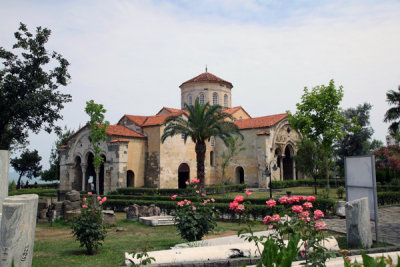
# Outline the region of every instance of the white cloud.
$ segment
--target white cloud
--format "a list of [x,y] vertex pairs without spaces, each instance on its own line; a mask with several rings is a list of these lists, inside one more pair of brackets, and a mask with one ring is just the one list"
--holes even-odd
[[[400,37],[398,33],[400,26],[400,3],[395,1],[375,1],[330,2],[308,4],[299,0],[292,5],[285,5],[280,1],[270,1],[265,4],[260,1],[184,1],[180,2],[150,1],[63,1],[57,5],[52,2],[20,2],[0,3],[0,33],[2,46],[9,47],[13,43],[12,34],[16,29],[19,21],[26,22],[31,29],[38,24],[53,30],[49,46],[62,54],[71,62],[72,81],[66,90],[73,95],[73,102],[67,105],[64,111],[64,121],[59,124],[76,128],[88,119],[83,110],[86,101],[92,99],[104,105],[108,111],[107,118],[113,124],[125,113],[134,114],[154,114],[163,106],[180,107],[180,84],[202,72],[207,63],[210,72],[233,83],[233,105],[242,105],[253,117],[295,110],[295,103],[300,101],[303,87],[328,83],[331,78],[344,87],[343,108],[353,107],[366,101],[374,105],[371,116],[372,125],[376,133],[375,137],[383,141],[388,126],[382,122],[384,113],[388,107],[385,101],[385,91],[396,88],[400,83]],[[45,133],[31,138],[33,147],[38,149],[44,159],[49,154],[51,142]]]

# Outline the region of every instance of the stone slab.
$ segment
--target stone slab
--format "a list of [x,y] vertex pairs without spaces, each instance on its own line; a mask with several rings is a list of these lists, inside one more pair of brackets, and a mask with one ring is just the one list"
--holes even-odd
[[347,239],[347,243],[350,248],[370,248],[372,245],[372,235],[370,225],[370,216],[368,202],[368,198],[361,198],[356,200],[347,202],[345,206],[346,206],[346,221]]
[[0,228],[0,266],[11,266],[11,262],[14,261],[14,267],[23,266],[31,266],[32,264],[33,249],[36,226],[36,220],[38,201],[38,195],[34,194],[26,194],[24,195],[5,197],[3,205],[3,211],[4,211]]
[[139,218],[139,222],[149,225],[154,226],[162,226],[173,225],[175,224],[174,217],[175,216],[150,216],[148,217],[141,217]]

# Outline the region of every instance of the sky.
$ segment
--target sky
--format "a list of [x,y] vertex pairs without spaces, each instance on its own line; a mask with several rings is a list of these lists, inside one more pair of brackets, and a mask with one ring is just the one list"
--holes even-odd
[[[397,90],[400,83],[400,1],[387,0],[331,1],[225,0],[173,0],[169,1],[153,0],[140,1],[130,0],[55,1],[45,0],[8,1],[0,0],[0,45],[10,51],[15,40],[13,34],[18,28],[20,21],[26,24],[32,33],[37,26],[49,28],[52,32],[47,48],[63,55],[70,63],[71,81],[61,92],[72,94],[72,102],[65,105],[62,112],[63,118],[57,124],[76,130],[90,118],[84,113],[85,102],[92,99],[107,108],[106,119],[115,124],[124,114],[141,115],[154,115],[163,107],[180,108],[180,84],[204,72],[206,64],[209,72],[232,83],[232,106],[241,106],[253,117],[283,113],[289,110],[294,112],[305,87],[311,88],[318,85],[326,85],[334,78],[336,86],[343,85],[344,97],[340,107],[344,109],[367,102],[373,105],[370,117],[375,139],[385,141],[388,125],[383,122],[384,114],[391,107],[385,102],[387,90]],[[30,149],[37,149],[42,157],[43,168],[47,170],[50,151],[56,138],[55,134],[30,134]]]

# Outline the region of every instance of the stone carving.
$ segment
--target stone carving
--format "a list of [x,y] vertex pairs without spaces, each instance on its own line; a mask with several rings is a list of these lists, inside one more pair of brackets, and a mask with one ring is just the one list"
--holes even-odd
[[17,196],[7,197],[4,199],[3,208],[3,215],[0,228],[0,266],[11,266],[12,261],[14,262],[14,266],[32,266],[32,261],[33,249],[36,226],[36,221],[38,201],[38,196],[33,194],[26,194]]
[[109,226],[113,227],[116,226],[117,220],[116,222],[116,217],[113,210],[103,210],[103,215],[102,220],[103,218],[103,223],[104,223]]
[[66,200],[68,200],[72,202],[80,201],[80,194],[79,192],[75,190],[72,190],[67,193],[66,194]]
[[344,201],[337,201],[336,204],[336,208],[335,213],[336,215],[341,217],[345,217],[346,213],[345,204],[347,203]]
[[366,249],[371,247],[372,243],[372,237],[370,221],[370,216],[368,204],[368,198],[362,198],[346,203],[346,221],[347,237],[347,241],[349,248],[362,248]]
[[126,210],[126,216],[127,220],[134,220],[140,217],[159,216],[160,216],[161,212],[161,209],[153,204],[152,204],[149,206],[140,206],[136,204],[132,205],[130,205]]

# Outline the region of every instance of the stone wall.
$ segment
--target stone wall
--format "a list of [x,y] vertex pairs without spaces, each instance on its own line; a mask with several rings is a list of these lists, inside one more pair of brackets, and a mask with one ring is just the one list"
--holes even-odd
[[212,83],[206,82],[202,82],[200,83],[194,83],[186,84],[181,87],[181,107],[184,108],[184,103],[188,103],[188,96],[191,95],[193,103],[197,97],[199,97],[200,93],[203,93],[205,97],[204,101],[213,104],[213,93],[218,93],[218,101],[219,105],[224,106],[224,95],[226,94],[228,97],[228,103],[227,107],[231,107],[231,89],[224,84],[220,84],[213,82]]

